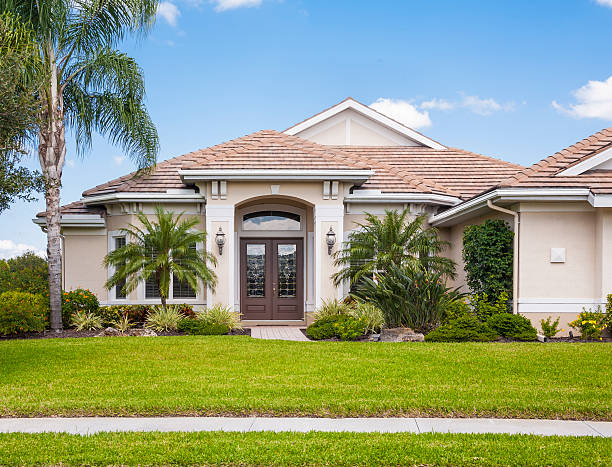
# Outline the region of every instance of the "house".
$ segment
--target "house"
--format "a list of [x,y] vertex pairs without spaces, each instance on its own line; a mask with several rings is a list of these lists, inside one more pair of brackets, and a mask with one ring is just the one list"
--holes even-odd
[[[368,213],[383,214],[386,209],[409,208],[414,215],[425,214],[451,244],[448,255],[459,264],[457,286],[465,283],[462,261],[462,234],[465,226],[493,218],[506,219],[515,231],[515,310],[530,318],[537,327],[542,316],[561,316],[563,326],[583,308],[604,303],[606,295],[612,291],[612,223],[612,129],[604,130],[527,168],[482,155],[445,146],[350,98],[281,132],[265,130],[160,162],[152,173],[137,178],[132,173],[85,191],[81,200],[62,207],[61,221],[64,239],[64,288],[86,287],[95,292],[103,303],[159,303],[155,284],[143,284],[127,297],[117,290],[106,291],[103,286],[110,272],[101,266],[104,255],[126,242],[120,230],[135,219],[136,212],[152,213],[155,204],[199,218],[208,235],[205,247],[216,254],[219,284],[215,290],[193,290],[177,281],[172,284],[169,303],[230,304],[248,321],[306,322],[323,300],[344,297],[347,287],[335,287],[330,279],[334,266],[331,254]],[[42,226],[45,222],[43,212],[34,221]]]

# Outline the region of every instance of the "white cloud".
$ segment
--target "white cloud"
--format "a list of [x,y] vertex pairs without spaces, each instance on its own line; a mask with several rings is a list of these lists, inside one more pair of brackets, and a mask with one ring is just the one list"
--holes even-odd
[[[552,103],[553,107],[559,111],[577,118],[587,118],[612,119],[612,75],[606,81],[589,81],[587,84],[572,92],[577,102],[566,107],[554,101]],[[609,1],[612,5],[612,0]]]
[[43,257],[47,256],[45,252],[35,246],[21,243],[16,243],[11,240],[0,240],[0,259],[6,259],[18,256],[28,251],[32,251],[39,256]]
[[255,7],[261,5],[262,0],[211,0],[214,5],[215,3],[215,11],[219,12],[229,10],[241,8],[248,8]]
[[420,104],[420,108],[425,109],[450,110],[456,107],[456,104],[448,101],[444,99],[434,98],[428,101],[425,101]]
[[474,113],[484,116],[490,115],[495,112],[502,110],[511,110],[510,108],[506,109],[500,104],[498,102],[491,98],[484,99],[477,96],[464,96],[462,101],[461,106],[468,109]]
[[430,126],[432,124],[427,111],[419,111],[417,107],[413,103],[404,100],[384,98],[378,98],[375,102],[370,105],[371,108],[400,122],[412,128],[422,128]]
[[71,168],[75,167],[75,161],[72,159],[67,159],[65,163],[66,163],[67,166]]
[[596,3],[603,6],[610,7],[612,8],[612,0],[596,0]]
[[171,2],[163,1],[158,4],[157,11],[157,16],[163,18],[169,25],[173,27],[177,25],[178,18],[181,14],[181,13],[177,6]]
[[115,165],[120,166],[122,165],[125,160],[125,157],[123,156],[115,156],[113,157]]

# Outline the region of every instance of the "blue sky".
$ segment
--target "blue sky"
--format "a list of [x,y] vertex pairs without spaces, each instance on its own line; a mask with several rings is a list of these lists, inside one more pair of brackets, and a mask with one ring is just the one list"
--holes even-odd
[[[182,0],[162,1],[156,26],[146,40],[128,41],[121,48],[137,59],[145,71],[149,110],[160,132],[161,160],[263,129],[283,129],[349,96],[387,112],[444,144],[528,165],[612,124],[612,0],[518,1],[430,1]],[[134,165],[117,149],[96,138],[92,150],[81,160],[70,143],[63,180],[62,203],[78,200],[83,190],[133,170]],[[0,257],[10,256],[28,248],[45,251],[45,236],[30,220],[37,211],[45,209],[43,201],[17,204],[0,215]]]

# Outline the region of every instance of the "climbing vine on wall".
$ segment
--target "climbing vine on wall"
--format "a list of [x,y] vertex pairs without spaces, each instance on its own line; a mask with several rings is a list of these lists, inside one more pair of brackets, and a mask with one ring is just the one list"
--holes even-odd
[[463,236],[463,257],[467,279],[467,284],[474,294],[486,294],[488,300],[495,301],[504,291],[512,298],[513,260],[513,242],[514,234],[509,225],[506,221],[499,219],[493,220],[489,219],[482,224],[466,226]]

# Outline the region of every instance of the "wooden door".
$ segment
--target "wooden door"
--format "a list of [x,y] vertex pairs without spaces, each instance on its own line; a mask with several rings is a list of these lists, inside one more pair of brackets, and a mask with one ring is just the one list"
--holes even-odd
[[244,320],[303,320],[303,280],[303,239],[241,239],[240,252],[241,296],[241,312]]

